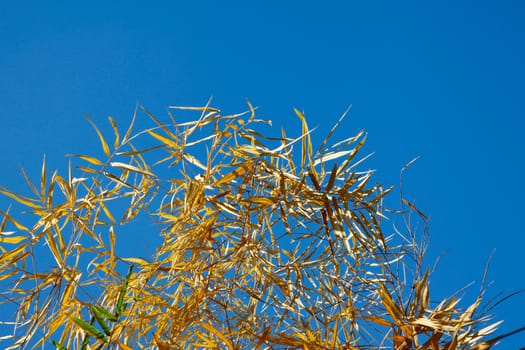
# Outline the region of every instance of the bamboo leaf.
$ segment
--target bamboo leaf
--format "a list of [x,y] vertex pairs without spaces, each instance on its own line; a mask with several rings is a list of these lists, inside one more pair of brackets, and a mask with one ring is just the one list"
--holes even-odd
[[[86,333],[82,342],[81,346],[81,350],[87,350],[91,336],[89,333]],[[92,317],[90,325],[94,325],[95,319],[96,318]]]
[[178,149],[180,148],[179,144],[174,141],[156,133],[152,131],[148,131],[148,134],[165,144],[167,146],[174,149]]
[[369,317],[364,317],[365,320],[368,320],[373,322],[379,325],[384,326],[391,327],[392,325],[392,323],[380,317],[376,316],[367,316]]
[[155,343],[159,349],[160,350],[171,350],[171,348],[168,343],[164,342],[155,332],[153,335]]
[[68,350],[65,346],[55,341],[51,341],[51,342],[55,347],[55,349],[60,350]]
[[303,113],[301,112],[296,108],[294,108],[294,111],[301,121],[302,125],[302,135],[307,135],[307,137],[303,138],[302,141],[301,164],[304,169],[306,163],[306,159],[311,160],[312,151],[310,135],[309,134],[310,131],[307,124],[306,119]]
[[94,169],[90,168],[83,167],[79,166],[76,167],[76,168],[84,172],[95,174],[98,174],[98,171]]
[[379,296],[380,296],[384,306],[388,313],[392,318],[396,324],[403,324],[403,318],[404,314],[401,308],[395,303],[387,289],[383,286],[382,284],[378,290]]
[[134,110],[132,119],[128,128],[123,138],[122,143],[125,144],[129,141],[129,137],[130,137],[133,130],[134,124],[136,119],[138,108],[139,110],[139,104],[137,103]]
[[66,154],[66,156],[70,156],[79,158],[88,162],[96,166],[102,166],[103,164],[100,160],[94,157],[90,156],[75,154]]
[[221,185],[229,182],[237,178],[242,176],[253,166],[252,162],[247,161],[242,164],[237,168],[220,179],[215,183],[216,187]]
[[91,119],[90,120],[89,116],[85,115],[86,118],[90,123],[95,130],[98,136],[102,146],[104,153],[107,157],[110,157],[110,151],[108,146],[102,134]]
[[114,148],[115,150],[118,149],[120,140],[119,137],[119,133],[118,128],[116,123],[110,115],[108,118],[111,124],[115,135]]
[[313,165],[316,166],[322,163],[325,163],[332,160],[337,159],[352,153],[354,151],[352,150],[345,150],[347,151],[333,152],[329,152],[324,154],[320,157],[314,161]]
[[151,113],[143,106],[140,106],[143,111],[165,132],[172,140],[175,140],[175,142],[179,142],[179,141],[175,134],[173,134],[165,124],[161,122]]
[[46,234],[46,242],[53,256],[59,267],[60,267],[64,266],[64,262],[60,250],[54,237],[51,231],[47,231]]
[[41,174],[41,191],[40,189],[41,199],[42,203],[45,203],[46,191],[46,158],[44,154],[42,165]]
[[220,339],[225,343],[229,350],[234,350],[234,347],[230,340],[222,333],[216,329],[211,325],[203,322],[199,322],[200,325],[207,330],[212,333]]
[[[105,176],[111,180],[115,182],[119,185],[132,189],[137,190],[135,187],[128,183],[120,179],[119,177],[112,174],[106,171],[104,171],[103,174]],[[116,186],[116,188],[119,188],[119,186]]]
[[121,260],[137,264],[140,266],[146,266],[150,265],[150,262],[146,261],[145,259],[139,258],[127,257],[125,258],[121,258]]
[[83,320],[76,317],[72,317],[72,319],[78,326],[91,335],[104,342],[107,343],[108,340],[104,334],[102,333],[91,324]]
[[4,236],[5,232],[0,232],[0,243],[15,244],[19,243],[24,240],[26,239],[26,237],[20,236],[8,237]]
[[41,206],[37,205],[33,199],[30,199],[16,194],[9,191],[2,186],[0,186],[0,193],[1,193],[10,198],[26,206],[30,207],[34,209],[41,209]]
[[317,191],[320,191],[321,189],[317,176],[316,172],[309,169],[308,174],[314,186]]
[[183,153],[185,154],[183,155],[184,159],[192,164],[205,171],[207,170],[207,167],[202,164],[198,159],[191,155],[187,153]]
[[106,205],[105,205],[103,200],[102,200],[98,202],[98,203],[103,210],[108,219],[114,224],[116,222],[114,218],[109,210]]
[[[119,346],[124,350],[133,350],[133,348],[119,341],[118,342]],[[159,347],[159,350],[163,350],[163,349]]]
[[97,308],[90,304],[90,308],[96,320],[99,324],[103,330],[106,335],[109,336],[111,335],[111,332],[105,321],[105,315],[107,314],[112,315],[108,313],[110,312],[100,312],[99,309],[101,307]]
[[252,198],[247,198],[243,201],[246,202],[260,204],[264,205],[269,206],[273,205],[275,202],[273,199],[265,197],[250,197]]
[[266,342],[269,337],[270,334],[273,327],[273,325],[271,325],[267,328],[266,328],[259,338],[259,339],[255,347],[255,350],[257,350]]
[[327,185],[325,191],[328,192],[332,189],[335,183],[335,181],[337,177],[338,172],[338,168],[337,163],[335,163],[331,172],[329,180]]
[[13,250],[4,254],[0,255],[0,263],[6,262],[4,263],[9,263],[13,263],[15,258],[25,251],[27,244],[22,244]]
[[118,318],[121,316],[126,306],[124,303],[124,299],[126,294],[129,281],[132,273],[133,267],[135,265],[131,264],[129,268],[128,272],[124,281],[122,285],[118,296],[116,308],[116,312],[115,316]]
[[103,308],[99,306],[94,305],[90,307],[93,307],[99,315],[108,320],[113,322],[117,322],[118,320],[118,318],[114,315],[108,311]]
[[154,174],[146,170],[141,169],[132,165],[119,162],[112,162],[109,164],[113,167],[129,170],[135,172],[153,177],[155,176]]
[[402,198],[403,203],[404,203],[408,206],[413,210],[416,211],[419,216],[425,220],[428,220],[428,217],[423,213],[412,203],[404,198]]

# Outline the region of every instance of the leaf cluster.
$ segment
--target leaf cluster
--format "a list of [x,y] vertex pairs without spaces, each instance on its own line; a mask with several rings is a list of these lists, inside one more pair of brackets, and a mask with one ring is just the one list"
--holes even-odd
[[[1,339],[13,349],[53,344],[59,349],[114,349],[119,348],[198,349],[474,349],[498,324],[480,327],[489,319],[479,311],[481,296],[468,308],[459,307],[459,299],[453,296],[438,303],[431,303],[429,271],[423,268],[424,245],[408,225],[405,232],[394,231],[386,215],[403,216],[412,211],[426,219],[413,204],[403,199],[407,212],[386,211],[382,199],[391,189],[372,182],[372,170],[360,171],[360,151],[365,141],[365,132],[332,143],[332,136],[343,120],[343,114],[316,150],[304,114],[295,110],[303,131],[296,137],[289,137],[283,129],[280,137],[270,137],[257,130],[271,122],[257,118],[251,103],[247,112],[229,116],[208,105],[201,107],[168,107],[168,120],[164,122],[139,105],[126,132],[122,134],[115,120],[109,119],[113,134],[111,143],[90,119],[103,149],[100,155],[73,155],[66,175],[48,171],[44,160],[38,185],[25,176],[33,195],[22,195],[0,186],[0,192],[23,208],[22,212],[0,211],[0,280],[5,283],[0,302],[15,308],[11,333]],[[126,229],[144,215],[155,225],[153,231],[144,234],[161,238],[154,254],[148,258],[119,254],[126,241]],[[152,126],[134,130],[138,112],[150,118]],[[174,113],[196,112],[196,120],[177,121]]]

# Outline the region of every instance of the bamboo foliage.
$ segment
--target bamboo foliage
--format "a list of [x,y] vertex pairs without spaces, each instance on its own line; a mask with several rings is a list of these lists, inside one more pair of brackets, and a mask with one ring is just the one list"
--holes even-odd
[[[163,121],[139,105],[125,134],[110,117],[112,136],[108,137],[88,118],[99,138],[102,153],[73,156],[66,175],[48,171],[44,158],[38,186],[24,174],[33,195],[22,195],[0,186],[0,193],[22,209],[14,215],[11,210],[0,211],[0,280],[6,287],[0,290],[2,307],[14,309],[14,315],[3,324],[13,326],[1,340],[8,349],[51,347],[59,349],[312,349],[472,349],[498,325],[487,323],[488,317],[479,313],[480,297],[467,309],[459,308],[459,299],[452,297],[439,303],[431,303],[428,271],[421,267],[423,246],[412,231],[394,232],[381,201],[390,190],[372,182],[372,171],[357,170],[364,158],[358,155],[365,141],[364,132],[333,143],[331,137],[344,119],[342,115],[316,152],[305,116],[296,109],[303,131],[296,137],[267,137],[258,130],[272,123],[257,118],[250,103],[248,112],[235,115],[224,115],[214,107],[168,107],[169,120]],[[144,236],[157,236],[161,240],[152,257],[126,256],[119,253],[127,243],[126,229],[144,216],[154,224]],[[139,111],[153,123],[148,128],[133,130]],[[183,122],[175,119],[177,113],[196,113],[197,119]],[[408,209],[422,215],[411,202]]]

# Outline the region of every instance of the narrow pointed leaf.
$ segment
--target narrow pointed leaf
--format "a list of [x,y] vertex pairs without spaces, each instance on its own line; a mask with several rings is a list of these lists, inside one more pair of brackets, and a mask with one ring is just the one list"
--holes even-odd
[[107,339],[104,334],[94,327],[95,326],[83,320],[76,317],[72,317],[73,320],[78,326],[91,335],[102,341],[107,342]]
[[116,317],[119,318],[122,314],[125,308],[124,300],[127,290],[128,285],[134,265],[130,265],[127,275],[122,285],[118,296],[116,308]]
[[98,310],[98,309],[91,305],[90,308],[96,320],[99,324],[106,335],[109,336],[111,335],[111,332],[105,321],[105,315]]
[[99,129],[98,129],[93,121],[86,115],[86,118],[90,123],[95,130],[98,136],[102,146],[104,153],[107,157],[110,157],[110,151],[108,145]]
[[51,342],[55,347],[55,349],[60,350],[67,350],[67,348],[63,345],[57,342],[52,340]]

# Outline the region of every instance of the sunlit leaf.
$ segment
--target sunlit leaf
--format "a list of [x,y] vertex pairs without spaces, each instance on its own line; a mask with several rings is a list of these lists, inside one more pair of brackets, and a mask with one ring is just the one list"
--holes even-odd
[[112,117],[108,117],[109,120],[113,129],[115,135],[114,148],[115,149],[117,149],[119,147],[119,143],[120,141],[118,127],[116,123]]
[[6,237],[4,232],[1,232],[0,235],[0,243],[16,244],[26,239],[26,237],[20,236]]
[[72,317],[73,322],[75,322],[78,326],[91,335],[105,342],[109,341],[108,340],[104,335],[103,333],[102,333],[91,324],[86,322],[83,320],[76,317]]
[[90,123],[95,130],[98,136],[100,141],[105,155],[108,157],[110,156],[110,151],[108,146],[102,134],[93,122],[89,117],[90,116],[85,115],[86,118]]
[[93,315],[98,323],[99,324],[106,335],[109,336],[111,335],[111,332],[109,328],[106,323],[105,319],[109,319],[105,316],[108,315],[113,316],[108,312],[104,310],[98,307],[91,306],[91,310]]
[[116,316],[117,318],[121,316],[125,308],[124,298],[126,294],[129,282],[133,268],[133,265],[130,265],[128,272],[124,280],[120,289],[117,301],[116,308]]
[[65,156],[73,156],[84,160],[96,166],[102,166],[103,164],[100,160],[94,157],[90,156],[74,154],[68,154]]
[[212,325],[202,322],[200,322],[200,325],[207,330],[215,335],[223,341],[226,345],[229,350],[234,350],[234,347],[230,340],[223,334],[212,326]]
[[119,162],[112,162],[109,164],[113,167],[124,169],[139,173],[145,175],[154,177],[154,174],[146,170],[138,168],[132,165]]

